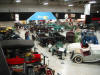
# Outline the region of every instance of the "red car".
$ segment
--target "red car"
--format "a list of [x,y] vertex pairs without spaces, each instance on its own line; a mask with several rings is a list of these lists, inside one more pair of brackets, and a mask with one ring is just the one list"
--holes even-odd
[[[31,49],[34,45],[33,41],[29,40],[4,40],[6,41],[2,41],[2,47],[4,51],[5,57],[6,55],[6,60],[8,64],[16,65],[17,64],[30,63],[41,62],[41,55],[39,54],[34,54],[34,51],[31,56],[32,56],[32,59],[28,61],[25,60],[25,58],[24,54],[30,51]],[[22,53],[19,54],[20,50]],[[24,57],[22,57],[18,56],[20,55]],[[8,50],[10,50],[10,54],[9,51]],[[11,55],[13,56],[10,56]]]
[[14,58],[6,58],[7,63],[10,64],[14,65],[19,64],[21,64],[28,63],[26,64],[30,63],[41,62],[41,55],[39,54],[33,54],[34,58],[33,59],[29,61],[25,61],[25,58],[21,58],[18,56],[17,56]]

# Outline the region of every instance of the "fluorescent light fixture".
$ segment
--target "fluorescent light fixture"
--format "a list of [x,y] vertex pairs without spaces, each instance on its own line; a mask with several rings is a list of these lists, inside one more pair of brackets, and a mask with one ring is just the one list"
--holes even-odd
[[63,0],[66,1],[70,1],[68,0]]
[[92,4],[95,4],[96,2],[97,1],[93,0],[88,3]]
[[72,4],[67,5],[70,7],[74,5]]
[[20,3],[22,1],[20,0],[16,0],[16,3]]
[[43,5],[48,5],[48,2],[44,2]]

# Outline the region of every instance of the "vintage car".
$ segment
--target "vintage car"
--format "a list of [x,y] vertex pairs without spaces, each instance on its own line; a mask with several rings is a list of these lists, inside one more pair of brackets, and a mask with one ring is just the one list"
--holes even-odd
[[19,35],[14,32],[14,30],[10,30],[8,31],[4,34],[3,35],[2,39],[3,37],[3,40],[21,40],[22,39]]
[[66,56],[67,52],[66,54],[66,48],[64,48],[63,44],[64,46],[63,42],[59,41],[57,43],[50,48],[50,52],[52,52],[52,56],[55,55],[59,56],[59,59],[63,59],[63,56]]
[[[41,60],[40,54],[28,53],[32,50],[31,49],[34,45],[34,43],[30,40],[5,40],[1,42],[2,47],[5,55],[6,57],[7,63],[10,64],[14,65],[27,63],[31,63],[40,62]],[[28,60],[26,60],[26,56],[28,58],[29,57],[32,56],[32,59]]]
[[47,47],[46,46],[48,42],[47,39],[48,41],[48,36],[47,36],[43,33],[39,32],[41,33],[37,33],[36,37],[36,41],[37,39],[39,41],[41,46],[43,47]]
[[[31,69],[27,67],[29,67],[28,63],[29,64],[32,66],[34,66],[31,64],[39,64],[41,61],[41,55],[37,53],[33,52],[31,52],[31,48],[35,45],[34,44],[31,40],[2,40],[4,41],[0,41],[0,52],[1,60],[0,60],[2,63],[0,65],[2,64],[2,66],[1,66],[4,73],[5,67],[6,68],[7,68],[6,70],[11,73],[9,74],[12,75],[26,75],[24,74],[30,75],[30,74],[26,72]],[[5,75],[10,75],[6,73],[5,73],[2,74]]]
[[66,33],[66,38],[67,42],[72,43],[76,42],[75,41],[75,33],[72,31],[70,31]]
[[1,64],[0,62],[0,69],[2,69],[0,72],[1,74],[6,75],[37,75],[36,73],[38,72],[38,75],[54,75],[53,73],[55,73],[53,72],[55,71],[50,68],[45,64],[45,60],[46,56],[42,55],[44,56],[44,62],[42,65],[41,60],[41,54],[38,54],[38,52],[33,52],[32,48],[34,45],[33,41],[31,40],[2,40],[4,41],[0,41],[0,58],[1,56],[0,60]]
[[9,26],[5,29],[9,30],[13,30],[14,29],[10,26]]
[[58,41],[63,41],[61,42],[65,43],[65,37],[57,32],[52,32],[54,33],[49,33],[49,37],[51,37],[55,39],[56,40],[52,40],[55,41],[55,45]]
[[44,47],[45,47],[49,44],[51,43],[53,45],[57,43],[58,41],[62,41],[63,43],[67,42],[65,41],[65,37],[56,32],[54,33],[45,34],[43,33],[38,33],[36,36],[37,40],[39,41],[41,46]]
[[86,30],[88,31],[84,31],[81,33],[82,43],[84,44],[89,43],[98,44],[98,40],[95,34],[94,35],[94,31],[89,30],[91,31]]
[[9,26],[0,26],[0,33],[5,33],[9,30],[12,30],[13,28]]
[[7,31],[7,27],[5,26],[0,26],[0,33],[5,33]]
[[62,31],[64,30],[64,26],[59,25],[55,24],[48,24],[47,27],[50,33],[50,31],[59,31],[57,32]]
[[89,24],[87,24],[87,29],[94,29],[95,31],[100,30],[100,22],[98,21],[93,21]]
[[[68,50],[70,50],[70,58],[73,62],[77,63],[88,62],[93,62],[100,61],[100,45],[98,44],[88,44],[90,45],[86,44],[83,48],[82,44],[78,43],[73,43],[75,44],[70,44],[70,46],[68,46]],[[76,47],[76,45],[77,45],[77,46]],[[72,49],[72,47],[73,47],[73,48]]]

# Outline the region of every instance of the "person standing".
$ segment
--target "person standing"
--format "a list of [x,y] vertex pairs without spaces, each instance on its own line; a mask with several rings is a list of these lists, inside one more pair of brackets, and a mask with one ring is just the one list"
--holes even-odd
[[28,30],[25,34],[25,40],[30,40],[29,33],[29,32]]
[[52,45],[53,44],[49,43],[48,48],[49,48],[49,52],[51,52]]

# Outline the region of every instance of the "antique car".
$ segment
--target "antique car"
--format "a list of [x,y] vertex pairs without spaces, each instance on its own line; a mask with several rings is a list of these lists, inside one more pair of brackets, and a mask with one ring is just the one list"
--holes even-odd
[[[86,44],[84,47],[79,43],[75,43],[73,44],[71,46],[71,43],[68,49],[69,51],[70,49],[70,58],[73,62],[77,63],[88,62],[95,62],[100,61],[100,45],[98,44],[88,44],[90,45]],[[75,45],[77,44],[77,46]],[[76,46],[76,47],[75,48],[75,46]],[[71,48],[72,47],[74,48]]]
[[16,34],[12,27],[8,26],[9,27],[0,27],[0,40],[16,40],[23,39],[17,34]]
[[9,30],[12,30],[13,28],[9,26],[0,26],[0,33],[5,33]]
[[64,29],[64,27],[60,25],[55,25],[54,28],[55,31],[63,31]]
[[36,35],[37,40],[39,41],[41,46],[44,47],[46,47],[50,42],[53,46],[55,44],[56,40],[55,39],[57,38],[53,37],[50,37],[49,34],[39,33]]
[[18,40],[22,39],[19,35],[14,32],[14,30],[10,30],[8,31],[4,34],[3,35],[3,40]]
[[[10,70],[10,72],[13,74],[10,75],[17,75],[17,73],[27,73],[30,68],[27,68],[30,66],[28,65],[29,63],[32,67],[34,63],[35,65],[39,64],[41,61],[41,55],[35,52],[31,52],[31,50],[34,45],[34,43],[30,40],[4,40],[0,42],[2,48],[5,56],[6,57],[6,61]],[[16,74],[14,74],[12,73],[16,72]],[[31,74],[26,74],[29,75]]]
[[98,44],[98,40],[96,36],[93,31],[84,31],[81,33],[82,43],[84,44],[89,43]]
[[70,31],[66,33],[66,38],[67,42],[72,43],[76,42],[75,41],[75,33],[72,31]]
[[52,52],[52,56],[56,54],[58,56],[59,56],[60,59],[64,59],[62,58],[63,54],[66,56],[66,48],[63,47],[63,42],[60,41],[58,42],[50,48],[50,52]]
[[34,27],[34,30],[37,32],[41,31],[39,32],[43,33],[47,33],[48,32],[48,28],[44,25],[38,25]]
[[14,29],[10,26],[9,26],[5,29],[9,30],[13,30]]
[[55,45],[58,41],[63,41],[61,42],[65,43],[65,38],[62,34],[61,36],[58,32],[52,32],[54,33],[49,33],[49,37],[51,37],[55,39],[56,40],[52,40],[55,41]]
[[33,52],[32,48],[34,45],[33,41],[29,40],[4,40],[0,42],[0,58],[1,56],[0,63],[1,61],[0,67],[1,65],[0,70],[2,67],[2,70],[0,72],[1,73],[4,75],[37,75],[37,71],[35,70],[38,70],[38,75],[48,75],[48,72],[50,75],[54,75],[53,73],[55,72],[45,64],[45,60],[46,56],[44,56],[44,62],[42,65],[41,60],[41,54],[38,54],[38,52]]
[[54,32],[52,31],[59,31],[57,32],[62,31],[64,30],[64,26],[53,24],[49,24],[47,27],[50,33],[50,31]]
[[35,39],[39,41],[41,46],[43,47],[47,47],[46,46],[48,42],[47,39],[48,41],[48,37],[43,33],[38,33],[36,36],[37,39]]
[[0,26],[0,33],[5,33],[7,31],[7,27],[5,26]]
[[38,70],[38,75],[49,75],[47,74],[53,75],[54,71],[45,64],[45,60],[46,56],[43,55],[44,59],[44,63],[42,65],[41,60],[41,54],[39,54],[36,52],[30,52],[32,47],[34,46],[34,43],[30,40],[3,40],[5,41],[1,41],[1,46],[3,50],[6,57],[6,61],[8,65],[10,73],[10,75],[33,75],[31,74],[37,75],[36,72],[37,74],[36,70],[38,67],[39,72]]
[[93,21],[89,24],[87,24],[87,29],[94,29],[95,31],[100,30],[100,21]]
[[41,61],[40,54],[34,54],[34,52],[30,54],[33,54],[31,56],[33,57],[34,55],[35,58],[31,60],[27,61],[25,60],[25,56],[29,54],[26,53],[28,53],[32,50],[31,49],[34,45],[34,43],[30,40],[3,40],[5,41],[1,41],[1,45],[3,49],[4,53],[6,57],[7,63],[10,64],[14,65],[17,64],[31,63],[33,63],[39,61],[40,62]]

